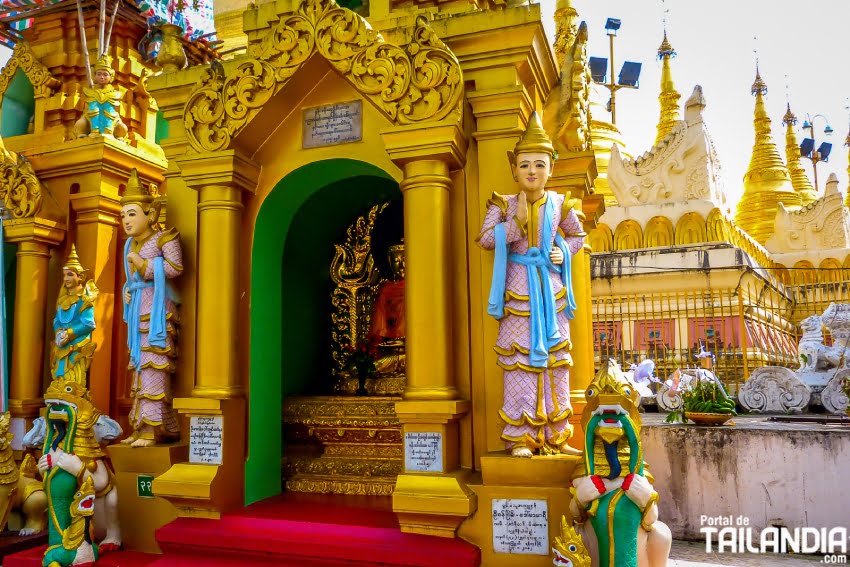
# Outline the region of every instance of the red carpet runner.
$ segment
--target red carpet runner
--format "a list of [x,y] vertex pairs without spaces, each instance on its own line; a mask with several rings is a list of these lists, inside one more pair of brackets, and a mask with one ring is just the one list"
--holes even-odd
[[[97,562],[98,567],[163,567],[170,566],[201,567],[261,566],[322,567],[476,567],[480,565],[480,553],[477,547],[462,540],[402,533],[392,511],[390,497],[353,497],[286,493],[226,515],[220,520],[181,518],[159,529],[156,534],[164,555],[150,555],[128,552],[110,553]],[[44,547],[6,557],[2,567],[39,567]]]

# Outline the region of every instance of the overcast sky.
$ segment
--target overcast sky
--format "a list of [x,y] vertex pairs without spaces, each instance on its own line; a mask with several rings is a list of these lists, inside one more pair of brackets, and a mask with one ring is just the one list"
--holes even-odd
[[[786,103],[786,78],[788,74],[791,109],[798,117],[798,143],[803,137],[799,131],[806,114],[824,114],[835,131],[828,141],[822,133],[826,123],[819,117],[815,123],[818,146],[824,139],[834,145],[829,161],[818,165],[819,187],[822,193],[829,172],[838,174],[841,192],[847,189],[848,152],[844,144],[850,122],[847,98],[850,94],[850,43],[847,33],[850,11],[849,0],[824,0],[809,2],[782,0],[666,0],[668,38],[679,55],[672,61],[675,82],[683,104],[696,84],[701,84],[707,101],[706,122],[717,147],[731,196],[735,202],[743,190],[742,179],[747,169],[754,139],[753,120],[754,98],[749,92],[755,76],[755,50],[758,46],[759,68],[769,90],[766,101],[776,143],[784,160],[785,130],[781,123]],[[622,25],[615,40],[615,62],[619,70],[624,59],[644,63],[638,91],[622,89],[617,93],[617,121],[630,153],[637,155],[652,147],[659,112],[658,97],[661,65],[655,54],[662,38],[662,17],[664,10],[661,0],[572,0],[581,20],[588,22],[590,56],[608,57],[609,47],[604,25],[608,17],[621,19]],[[553,35],[555,0],[540,0],[548,33]],[[810,161],[803,161],[811,178]]]
[[[643,63],[639,90],[620,89],[617,96],[618,124],[630,153],[636,155],[648,150],[654,140],[659,109],[657,100],[661,68],[655,54],[662,37],[662,17],[666,9],[668,37],[679,55],[673,60],[673,76],[684,103],[696,84],[701,84],[707,101],[706,120],[718,150],[732,199],[736,201],[743,189],[742,178],[748,166],[754,135],[752,123],[754,98],[749,91],[755,75],[755,51],[758,47],[759,67],[769,89],[767,100],[775,140],[784,159],[784,131],[781,121],[788,98],[799,120],[798,131],[806,114],[826,116],[835,132],[828,141],[834,143],[830,161],[818,166],[821,192],[830,171],[838,174],[842,192],[847,189],[848,152],[844,144],[850,122],[847,108],[850,95],[850,42],[845,34],[850,20],[850,0],[820,0],[812,3],[787,0],[667,0],[664,5],[660,0],[572,0],[580,18],[589,24],[589,55],[607,57],[609,49],[604,24],[608,16],[623,20],[615,42],[617,73],[624,59]],[[555,0],[540,0],[548,33],[553,36]],[[824,119],[815,120],[817,142],[824,140]],[[11,52],[0,48],[0,64],[4,65]],[[810,161],[802,160],[811,176]]]

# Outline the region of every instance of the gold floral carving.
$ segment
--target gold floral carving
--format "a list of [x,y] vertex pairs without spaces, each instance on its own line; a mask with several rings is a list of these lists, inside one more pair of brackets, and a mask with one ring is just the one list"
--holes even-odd
[[387,496],[393,493],[395,478],[392,482],[362,481],[350,481],[315,479],[305,479],[295,478],[285,482],[286,490],[290,492],[302,492],[313,493],[379,496]]
[[0,164],[0,199],[5,210],[9,211],[13,218],[24,218],[34,216],[40,209],[42,202],[42,188],[41,184],[28,160],[22,155],[16,155],[2,148],[2,142],[0,142],[0,151],[4,160]]
[[33,86],[36,98],[50,96],[54,90],[59,88],[62,83],[51,75],[47,67],[37,60],[32,52],[28,43],[22,41],[16,44],[11,58],[0,74],[0,99],[4,95],[18,68],[23,71]]
[[331,296],[332,308],[332,321],[331,352],[334,363],[333,374],[340,380],[336,387],[344,391],[345,369],[348,359],[347,348],[356,346],[366,335],[373,305],[377,294],[380,281],[380,274],[375,265],[372,253],[372,232],[377,218],[389,203],[384,203],[372,207],[367,214],[361,216],[347,229],[345,243],[335,245],[335,254],[331,263],[330,272],[332,280],[336,286]]
[[314,53],[320,54],[348,81],[394,123],[399,125],[441,120],[453,114],[460,121],[463,83],[460,65],[455,56],[435,34],[423,17],[417,18],[411,42],[403,47],[390,44],[359,15],[338,5],[332,0],[305,0],[296,13],[285,15],[265,33],[261,40],[249,45],[248,58],[228,74],[217,60],[211,64],[190,96],[184,110],[184,122],[191,145],[198,151],[216,151],[229,148],[233,139],[254,117],[268,100],[277,93]]

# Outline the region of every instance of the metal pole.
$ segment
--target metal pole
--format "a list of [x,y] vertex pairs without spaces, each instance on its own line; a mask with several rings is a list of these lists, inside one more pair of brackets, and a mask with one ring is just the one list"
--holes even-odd
[[611,96],[610,101],[612,120],[612,124],[616,124],[615,98],[616,88],[614,77],[615,72],[614,49],[614,35],[609,33],[610,57],[611,68],[609,82],[609,88]]

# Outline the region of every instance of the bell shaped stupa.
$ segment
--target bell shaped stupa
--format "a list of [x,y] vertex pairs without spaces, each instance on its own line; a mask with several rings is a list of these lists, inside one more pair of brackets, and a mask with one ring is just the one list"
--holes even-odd
[[791,177],[792,185],[795,191],[800,195],[803,207],[817,200],[818,196],[817,192],[812,185],[800,161],[800,152],[794,128],[798,120],[791,110],[789,102],[782,122],[786,127],[786,152],[787,168]]
[[795,210],[801,206],[801,197],[793,188],[790,175],[772,138],[771,121],[765,107],[764,97],[767,92],[767,87],[757,68],[755,81],[751,89],[752,94],[756,97],[754,119],[755,139],[749,166],[744,178],[744,192],[737,206],[736,223],[758,242],[764,244],[773,233],[774,223],[779,202],[783,203],[786,209]]

